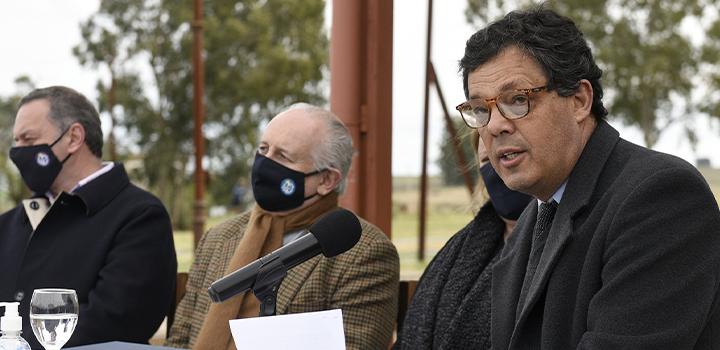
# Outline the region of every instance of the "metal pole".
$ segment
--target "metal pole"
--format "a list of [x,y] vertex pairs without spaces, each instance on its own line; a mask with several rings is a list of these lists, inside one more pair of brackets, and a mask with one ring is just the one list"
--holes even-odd
[[340,199],[340,204],[371,222],[391,237],[392,209],[391,195],[392,191],[391,155],[392,133],[392,37],[393,0],[335,0],[333,4],[333,20],[330,49],[330,107],[343,121],[351,133],[356,151],[350,171],[346,190]]
[[429,63],[432,83],[434,82],[443,111],[447,130],[450,135],[457,162],[458,169],[463,176],[465,183],[470,195],[472,196],[474,188],[474,182],[468,170],[468,167],[462,147],[453,123],[448,111],[448,109],[432,62]]
[[427,183],[427,164],[429,117],[429,93],[431,73],[430,68],[431,40],[432,28],[432,0],[428,0],[427,44],[426,45],[426,68],[425,91],[424,108],[423,131],[422,170],[421,168],[420,191],[419,226],[419,237],[418,260],[424,260],[425,254],[426,221]]
[[367,21],[365,27],[367,38],[365,42],[367,62],[364,75],[366,100],[361,111],[363,115],[361,129],[365,134],[365,153],[363,157],[366,180],[363,188],[364,192],[364,213],[391,238],[392,218],[392,174],[391,170],[392,154],[392,85],[393,37],[392,33],[393,25],[393,0],[366,0]]
[[205,176],[202,162],[204,155],[204,139],[203,135],[204,111],[204,67],[202,55],[203,46],[203,4],[202,0],[194,0],[194,20],[192,21],[193,39],[193,55],[192,59],[193,69],[193,99],[194,121],[195,168],[195,195],[193,227],[194,237],[195,247],[204,233],[205,213],[204,193],[205,191]]
[[344,122],[352,137],[354,147],[357,151],[353,157],[353,163],[347,176],[347,187],[341,198],[341,205],[366,218],[362,201],[363,184],[366,179],[364,173],[366,165],[363,161],[365,153],[363,135],[361,128],[362,121],[361,108],[363,104],[363,68],[366,62],[362,42],[365,37],[362,28],[364,16],[362,0],[334,1],[332,11],[332,19],[330,51],[330,108]]

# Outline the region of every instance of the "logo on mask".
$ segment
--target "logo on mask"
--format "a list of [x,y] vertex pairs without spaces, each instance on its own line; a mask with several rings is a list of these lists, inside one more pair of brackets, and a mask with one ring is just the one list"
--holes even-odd
[[37,164],[43,167],[45,167],[49,164],[50,160],[50,158],[47,153],[42,152],[38,152],[36,158],[36,160]]
[[295,192],[296,186],[294,181],[288,178],[282,181],[280,186],[281,192],[287,196],[291,195]]
[[305,178],[317,174],[327,169],[315,171],[307,174],[287,167],[269,158],[257,153],[253,164],[252,173],[252,184],[253,194],[257,203],[262,209],[273,212],[290,210],[302,206],[304,202],[308,199],[319,194],[316,192],[308,197],[304,197],[305,191]]
[[9,152],[10,159],[17,167],[24,181],[31,190],[37,194],[43,194],[49,190],[62,169],[64,163],[72,154],[69,153],[62,161],[58,160],[57,156],[53,153],[52,148],[65,134],[70,128],[66,128],[52,144],[43,144],[24,146],[16,146],[11,148]]

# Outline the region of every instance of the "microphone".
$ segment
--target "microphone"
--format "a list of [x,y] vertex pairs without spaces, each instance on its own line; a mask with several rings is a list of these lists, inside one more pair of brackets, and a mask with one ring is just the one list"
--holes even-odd
[[362,229],[358,218],[351,212],[345,209],[339,208],[322,216],[308,228],[308,232],[301,237],[255,261],[212,283],[208,290],[209,295],[213,302],[221,302],[228,299],[253,287],[258,273],[263,265],[276,259],[280,261],[286,269],[290,269],[308,260],[321,253],[326,257],[332,257],[340,254],[352,248],[359,240]]

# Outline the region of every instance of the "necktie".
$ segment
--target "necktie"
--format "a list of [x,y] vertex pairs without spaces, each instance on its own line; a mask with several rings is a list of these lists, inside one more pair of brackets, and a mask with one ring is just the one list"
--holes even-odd
[[531,250],[520,296],[516,313],[516,316],[519,316],[526,301],[528,291],[533,280],[540,258],[542,254],[549,230],[551,226],[558,204],[554,201],[549,202],[540,204],[539,213],[533,231]]

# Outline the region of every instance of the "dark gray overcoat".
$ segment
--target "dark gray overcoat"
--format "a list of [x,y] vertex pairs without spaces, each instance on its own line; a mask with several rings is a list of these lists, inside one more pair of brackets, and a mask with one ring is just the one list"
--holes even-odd
[[524,308],[516,311],[531,244],[530,240],[538,206],[530,206],[525,210],[493,271],[491,340],[494,349],[720,349],[720,310],[718,306],[718,285],[720,281],[720,214],[716,201],[705,180],[693,166],[678,158],[646,149],[620,139],[617,131],[604,122],[600,122],[571,173],[556,214]]

